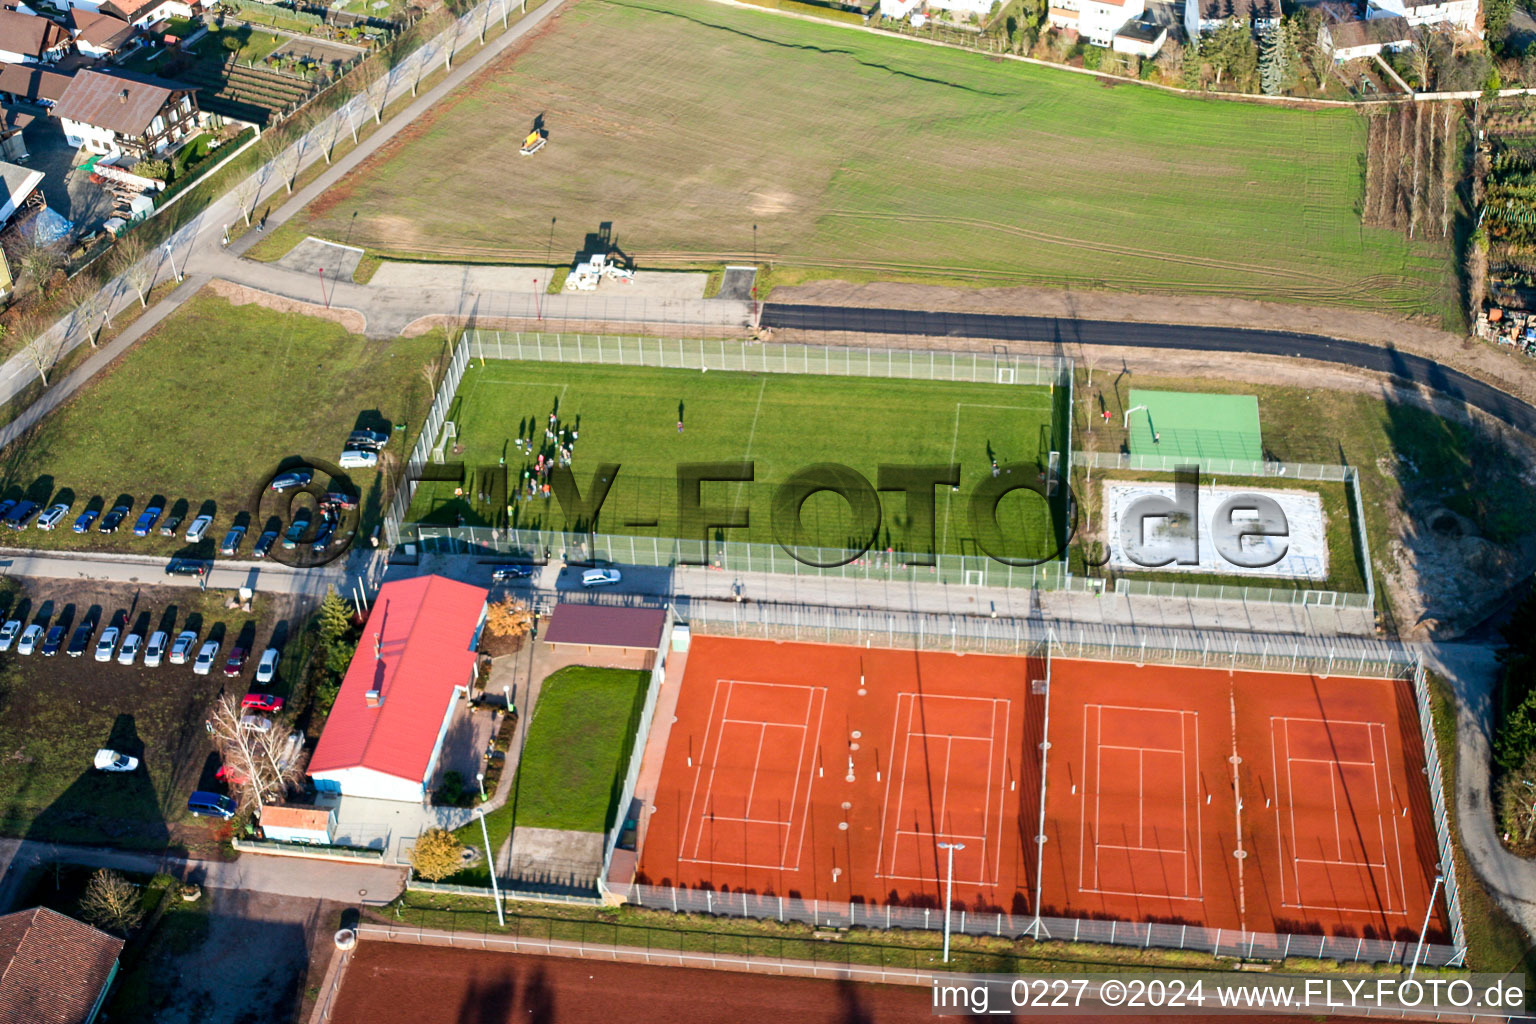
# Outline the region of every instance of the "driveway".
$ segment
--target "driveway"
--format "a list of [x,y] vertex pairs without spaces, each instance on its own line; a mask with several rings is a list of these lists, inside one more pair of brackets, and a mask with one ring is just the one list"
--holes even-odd
[[26,165],[45,174],[42,189],[49,207],[72,222],[82,236],[97,229],[111,214],[112,199],[107,191],[89,182],[89,175],[77,173],[74,168],[84,160],[84,155],[68,144],[57,119],[40,117],[24,130],[23,138],[31,155]]

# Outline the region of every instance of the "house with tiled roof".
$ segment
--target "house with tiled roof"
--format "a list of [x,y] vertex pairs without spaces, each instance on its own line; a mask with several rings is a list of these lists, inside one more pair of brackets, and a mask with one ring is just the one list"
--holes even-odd
[[0,1024],[91,1024],[96,1020],[117,973],[123,941],[49,908],[36,908],[0,916]]
[[91,10],[96,10],[122,20],[136,28],[146,28],[162,20],[174,17],[188,18],[193,16],[195,9],[200,5],[182,0],[104,0],[99,5],[81,4],[79,0],[72,0],[71,6],[83,6]]
[[487,590],[437,575],[385,583],[371,609],[360,640],[308,767],[318,792],[370,798],[419,802],[425,798],[458,702],[468,696],[477,672],[476,649],[486,613]]
[[70,26],[78,51],[88,56],[103,58],[113,57],[125,50],[135,35],[135,29],[124,20],[99,12],[82,9],[70,10]]
[[126,153],[136,157],[158,154],[196,129],[199,113],[194,89],[184,84],[120,71],[81,70],[72,79],[54,108],[69,143],[93,153],[111,154]]
[[11,64],[54,64],[73,50],[73,37],[65,28],[49,19],[12,10],[0,9],[0,62]]

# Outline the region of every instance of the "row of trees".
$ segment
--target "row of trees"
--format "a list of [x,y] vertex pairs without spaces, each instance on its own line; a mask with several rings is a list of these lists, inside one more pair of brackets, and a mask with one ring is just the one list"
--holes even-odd
[[1510,845],[1522,853],[1536,852],[1536,592],[1529,595],[1518,605],[1502,633],[1507,645],[1501,653],[1504,668],[1501,697],[1502,713],[1494,736],[1495,790],[1498,796],[1497,816]]

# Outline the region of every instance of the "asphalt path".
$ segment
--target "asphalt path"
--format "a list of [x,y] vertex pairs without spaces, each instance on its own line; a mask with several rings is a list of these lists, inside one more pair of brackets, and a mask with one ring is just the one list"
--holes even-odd
[[1345,365],[1386,374],[1425,387],[1484,412],[1526,434],[1536,436],[1536,408],[1491,385],[1422,356],[1387,347],[1303,333],[1219,327],[1022,316],[769,303],[763,307],[761,324],[765,327],[825,332],[846,332],[976,338],[984,340],[1047,343],[1068,347],[1080,345],[1129,346],[1150,349],[1172,349],[1294,357]]

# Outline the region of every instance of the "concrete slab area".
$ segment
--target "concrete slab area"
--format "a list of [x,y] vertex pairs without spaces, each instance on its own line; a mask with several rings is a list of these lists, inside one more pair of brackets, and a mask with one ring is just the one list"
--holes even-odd
[[757,268],[750,266],[727,266],[724,272],[718,298],[745,301],[751,301]]
[[528,827],[516,827],[512,834],[508,875],[513,888],[536,892],[587,894],[595,888],[602,867],[604,843],[604,834]]
[[364,253],[362,249],[331,242],[310,236],[290,250],[277,264],[288,269],[304,272],[317,277],[322,269],[326,278],[331,281],[351,281]]
[[497,291],[530,294],[545,291],[554,275],[557,268],[543,267],[402,262],[388,261],[381,264],[368,284],[373,288],[442,288],[470,292]]

